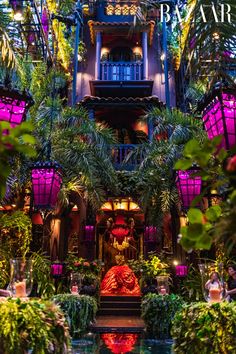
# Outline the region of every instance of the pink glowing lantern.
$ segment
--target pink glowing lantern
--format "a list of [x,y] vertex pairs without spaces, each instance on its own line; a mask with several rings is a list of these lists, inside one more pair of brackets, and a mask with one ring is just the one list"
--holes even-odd
[[95,237],[95,226],[93,225],[86,225],[85,228],[85,241],[94,241]]
[[197,170],[189,170],[185,171],[179,170],[177,172],[177,180],[176,182],[179,193],[182,203],[182,208],[185,210],[189,208],[194,198],[201,194],[201,190],[202,180],[200,176],[190,176],[193,174],[197,172]]
[[25,120],[27,111],[28,109],[33,103],[31,96],[25,93],[21,93],[17,90],[10,89],[4,86],[0,86],[0,121],[5,121],[10,123],[11,127],[15,127]]
[[62,276],[64,271],[64,263],[62,263],[58,261],[57,261],[51,264],[51,275],[56,278]]
[[59,164],[50,161],[48,162],[38,162],[33,166],[32,171],[31,178],[32,182],[33,200],[34,208],[44,210],[52,209],[56,206],[58,194],[62,183],[62,178]]
[[146,226],[145,229],[144,234],[144,238],[146,242],[152,242],[156,240],[157,236],[157,227],[153,226]]
[[234,147],[236,143],[236,90],[225,89],[221,90],[216,90],[209,96],[204,105],[204,108],[202,113],[202,117],[207,134],[210,140],[217,136],[222,135],[223,137],[222,141],[219,147],[223,147],[228,150]]
[[176,271],[176,276],[183,277],[187,276],[188,272],[188,267],[185,265],[176,265],[175,269]]

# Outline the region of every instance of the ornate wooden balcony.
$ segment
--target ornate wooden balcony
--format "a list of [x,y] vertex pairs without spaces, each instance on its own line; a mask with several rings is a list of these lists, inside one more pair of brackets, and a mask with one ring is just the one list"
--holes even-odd
[[135,81],[142,80],[143,78],[143,65],[141,61],[133,62],[113,62],[107,61],[101,63],[101,80],[122,81]]

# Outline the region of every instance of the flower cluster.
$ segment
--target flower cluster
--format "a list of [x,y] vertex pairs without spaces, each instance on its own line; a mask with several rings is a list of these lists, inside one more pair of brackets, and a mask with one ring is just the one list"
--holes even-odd
[[86,274],[91,273],[95,275],[98,275],[100,272],[100,265],[95,261],[89,262],[86,260],[82,258],[78,258],[72,255],[68,257],[67,262],[67,268],[71,271]]

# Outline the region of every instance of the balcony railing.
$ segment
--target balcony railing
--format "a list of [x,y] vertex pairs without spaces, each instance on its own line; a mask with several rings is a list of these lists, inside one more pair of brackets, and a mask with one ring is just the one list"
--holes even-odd
[[119,170],[131,170],[135,169],[135,167],[141,163],[143,159],[142,152],[133,154],[127,161],[127,157],[131,154],[130,153],[138,146],[134,144],[118,144],[116,145],[110,145],[109,149],[114,167]]
[[120,81],[135,81],[142,80],[143,74],[143,65],[141,61],[135,62],[111,62],[107,61],[101,63],[101,80]]

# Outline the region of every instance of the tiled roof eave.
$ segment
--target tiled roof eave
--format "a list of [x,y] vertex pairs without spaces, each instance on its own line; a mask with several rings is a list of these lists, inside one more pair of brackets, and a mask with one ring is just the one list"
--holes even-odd
[[[122,28],[127,27],[129,28],[134,25],[133,24],[132,22],[102,22],[90,20],[89,19],[88,24],[90,32],[90,36],[92,44],[96,43],[95,42],[95,29],[102,29],[102,27],[112,27]],[[152,42],[154,33],[155,25],[155,21],[147,21],[143,22],[139,22],[138,24],[138,27],[147,28],[149,31],[149,43],[151,46]]]
[[144,105],[149,104],[156,105],[162,107],[165,105],[162,101],[161,102],[157,96],[141,97],[105,97],[89,96],[85,96],[83,100],[79,103],[85,106],[89,105],[112,104],[140,104]]

